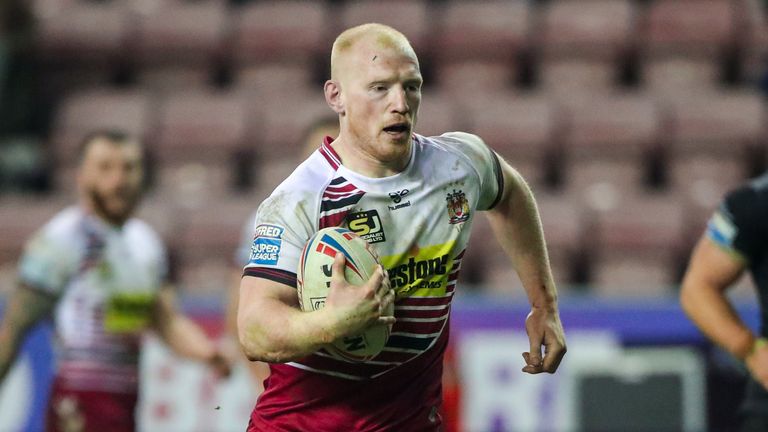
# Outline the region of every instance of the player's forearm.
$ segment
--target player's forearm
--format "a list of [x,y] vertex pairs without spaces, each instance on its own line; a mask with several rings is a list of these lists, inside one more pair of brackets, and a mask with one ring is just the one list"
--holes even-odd
[[179,356],[194,360],[205,362],[209,361],[217,352],[217,348],[200,327],[194,322],[188,318],[180,314],[176,314],[167,323],[165,328],[161,330],[161,336],[166,344]]
[[507,166],[505,170],[505,196],[495,209],[488,213],[492,228],[500,244],[510,258],[522,282],[532,306],[547,309],[557,309],[557,291],[551,273],[543,232],[536,203],[530,188],[518,173]]
[[681,295],[681,304],[685,312],[702,332],[714,342],[738,358],[743,360],[751,351],[756,337],[738,316],[722,290],[714,286],[709,286],[705,282],[686,280],[682,286]]
[[22,338],[19,333],[11,329],[5,322],[0,328],[0,383],[3,382],[17,355]]
[[49,314],[55,303],[55,299],[49,295],[30,289],[25,285],[21,285],[8,299],[0,328],[0,383],[4,379],[11,367],[18,353],[20,346],[28,331],[39,321]]
[[252,361],[261,361],[273,363],[280,363],[300,359],[316,351],[336,339],[338,331],[328,319],[327,309],[311,312],[304,312],[283,303],[278,300],[265,300],[262,304],[257,307],[241,310],[239,320],[239,337],[242,348],[246,356]]

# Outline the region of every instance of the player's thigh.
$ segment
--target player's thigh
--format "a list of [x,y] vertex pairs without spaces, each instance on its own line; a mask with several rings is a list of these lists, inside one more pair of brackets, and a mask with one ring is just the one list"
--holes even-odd
[[119,432],[135,432],[136,428],[135,417],[135,411],[137,400],[136,396],[132,394],[117,394],[101,392],[75,391],[61,388],[55,385],[52,392],[46,417],[46,432],[98,432],[102,431]]

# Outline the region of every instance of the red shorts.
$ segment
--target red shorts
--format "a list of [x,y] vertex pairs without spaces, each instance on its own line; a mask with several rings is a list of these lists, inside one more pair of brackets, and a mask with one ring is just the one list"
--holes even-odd
[[135,413],[138,397],[137,393],[114,393],[98,391],[87,391],[66,389],[61,386],[59,380],[55,380],[53,386],[46,416],[46,432],[101,432],[105,431],[116,432],[134,432],[136,428]]

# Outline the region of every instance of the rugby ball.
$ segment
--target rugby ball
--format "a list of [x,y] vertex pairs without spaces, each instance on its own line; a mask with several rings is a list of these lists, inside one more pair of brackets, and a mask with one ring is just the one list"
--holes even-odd
[[[330,288],[332,267],[335,255],[340,252],[345,256],[345,277],[348,283],[359,286],[367,282],[379,263],[376,253],[366,241],[348,229],[337,227],[323,228],[310,238],[302,252],[297,273],[297,281],[299,301],[303,311],[314,311],[324,307],[327,294]],[[341,338],[326,346],[325,350],[334,357],[344,360],[360,362],[372,359],[383,349],[388,339],[391,329],[391,325],[374,325],[361,334]],[[384,315],[394,315],[394,304],[384,311]]]

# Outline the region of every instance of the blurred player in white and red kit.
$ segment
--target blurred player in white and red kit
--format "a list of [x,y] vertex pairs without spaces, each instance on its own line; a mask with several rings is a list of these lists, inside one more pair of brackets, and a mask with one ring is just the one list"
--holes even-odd
[[142,195],[143,168],[141,143],[118,131],[99,131],[87,137],[82,143],[77,178],[80,203],[60,212],[34,235],[27,245],[19,264],[19,285],[8,301],[0,328],[0,382],[7,375],[25,334],[36,322],[53,316],[56,332],[57,366],[46,422],[47,431],[130,432],[136,429],[135,411],[138,394],[138,366],[141,336],[146,329],[153,329],[177,354],[207,363],[223,376],[229,374],[230,362],[206,336],[199,327],[176,310],[174,291],[167,282],[168,271],[166,253],[160,238],[147,224],[131,216]]
[[[532,307],[526,323],[531,351],[523,353],[525,373],[555,372],[565,352],[565,337],[559,317],[556,287],[553,282],[537,209],[532,193],[520,175],[475,136],[457,131],[432,138],[414,134],[422,84],[418,60],[407,39],[393,28],[378,24],[367,24],[344,31],[334,42],[331,58],[331,78],[324,87],[327,102],[340,118],[340,135],[334,140],[327,138],[322,147],[301,164],[258,208],[251,257],[241,282],[238,321],[240,343],[249,359],[271,362],[271,374],[251,416],[248,431],[391,431],[440,430],[442,359],[447,344],[450,305],[473,219],[487,209],[499,238],[521,278]],[[350,287],[343,278],[344,258],[338,253],[332,269],[332,283],[323,309],[303,313],[298,307],[295,276],[300,251],[313,232],[329,226],[348,226],[375,247],[383,265],[363,287]],[[337,360],[322,349],[325,344],[373,325],[393,324],[392,333],[383,351],[370,362],[354,363]],[[394,300],[395,316],[382,316],[381,311]]]

